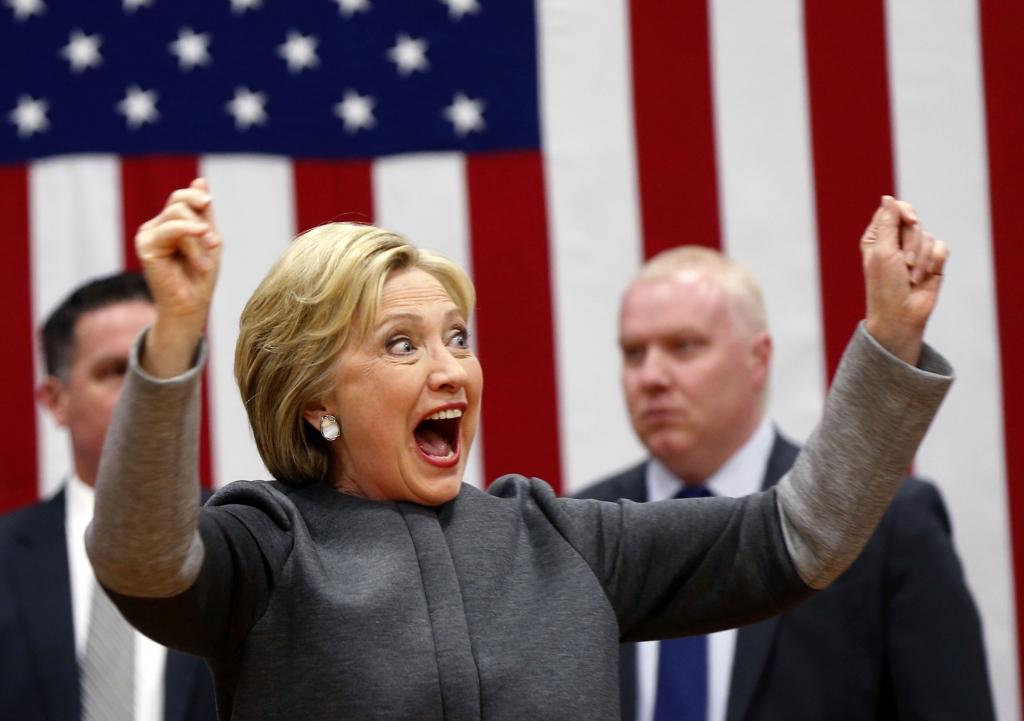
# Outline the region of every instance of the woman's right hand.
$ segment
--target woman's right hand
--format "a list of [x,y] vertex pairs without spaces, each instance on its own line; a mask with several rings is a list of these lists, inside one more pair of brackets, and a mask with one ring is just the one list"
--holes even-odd
[[206,180],[198,177],[189,187],[172,193],[161,213],[141,226],[135,238],[136,250],[153,297],[157,316],[147,335],[141,361],[144,371],[158,378],[169,378],[182,374],[190,368],[206,322],[218,271],[223,242],[215,224],[211,198]]

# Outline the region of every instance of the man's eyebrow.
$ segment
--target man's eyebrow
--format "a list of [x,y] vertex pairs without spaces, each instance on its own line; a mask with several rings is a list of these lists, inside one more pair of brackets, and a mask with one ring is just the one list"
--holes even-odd
[[127,354],[123,355],[117,354],[110,354],[99,357],[92,363],[92,367],[97,368],[117,367],[127,365],[129,361]]
[[111,353],[105,353],[97,358],[99,362],[111,362],[115,361],[124,362],[128,360],[130,353],[122,353],[115,352]]

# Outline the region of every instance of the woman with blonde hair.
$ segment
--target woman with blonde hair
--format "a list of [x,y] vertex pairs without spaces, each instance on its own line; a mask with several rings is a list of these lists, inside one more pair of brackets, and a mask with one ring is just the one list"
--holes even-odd
[[259,451],[276,481],[231,483],[200,509],[197,473],[199,382],[206,353],[202,337],[222,247],[204,180],[173,194],[162,213],[142,227],[135,241],[158,308],[156,321],[139,337],[104,452],[87,546],[98,577],[130,622],[162,644],[205,657],[215,676],[222,719],[617,719],[617,643],[703,633],[757,621],[790,607],[826,585],[853,561],[876,525],[952,380],[950,367],[921,338],[936,299],[947,249],[922,230],[911,207],[886,197],[861,240],[868,291],[868,317],[851,340],[820,424],[789,475],[771,490],[754,496],[617,504],[557,498],[543,481],[506,475],[485,493],[460,482],[479,417],[483,376],[467,335],[475,294],[466,273],[449,261],[376,227],[334,223],[302,234],[287,250],[244,308],[236,356],[236,375]]

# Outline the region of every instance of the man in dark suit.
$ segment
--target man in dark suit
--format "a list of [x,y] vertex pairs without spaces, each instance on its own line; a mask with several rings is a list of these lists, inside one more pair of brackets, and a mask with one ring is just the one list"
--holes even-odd
[[[623,721],[781,721],[939,719],[991,721],[994,717],[979,619],[952,543],[949,520],[937,488],[923,480],[905,479],[879,526],[857,561],[833,584],[796,609],[756,625],[702,637],[621,646],[620,657],[621,704]],[[674,497],[749,494],[775,485],[794,463],[798,449],[775,430],[763,411],[772,348],[759,287],[749,271],[711,250],[684,246],[656,256],[644,268],[624,295],[620,319],[624,390],[634,428],[653,458],[581,492],[582,497],[643,502]]]
[[58,423],[69,430],[73,462],[65,487],[52,499],[0,516],[0,718],[24,721],[216,721],[212,678],[202,660],[165,649],[129,628],[99,588],[85,554],[83,536],[92,514],[92,488],[107,427],[120,390],[130,347],[136,336],[155,316],[149,291],[141,274],[121,274],[89,283],[71,294],[46,321],[42,334],[48,376],[36,393]]

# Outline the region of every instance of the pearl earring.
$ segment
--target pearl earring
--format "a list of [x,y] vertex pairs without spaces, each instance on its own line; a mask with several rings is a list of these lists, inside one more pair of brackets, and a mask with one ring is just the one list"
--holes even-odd
[[323,415],[320,420],[320,432],[325,439],[330,442],[336,440],[340,435],[340,426],[333,415]]

